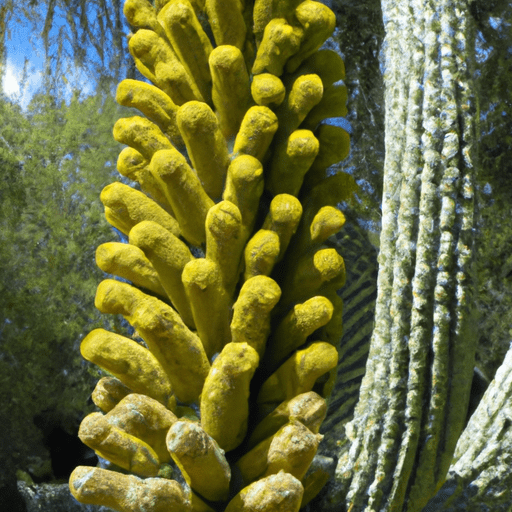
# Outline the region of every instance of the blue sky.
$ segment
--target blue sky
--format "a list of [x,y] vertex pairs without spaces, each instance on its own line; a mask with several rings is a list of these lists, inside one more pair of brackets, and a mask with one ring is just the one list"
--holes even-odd
[[[28,27],[19,23],[11,24],[10,37],[6,37],[6,49],[7,57],[2,84],[4,93],[12,99],[26,106],[31,97],[41,84],[41,72],[43,65],[43,52],[42,41],[33,34]],[[26,59],[27,61],[27,83],[24,91],[21,90],[21,83]]]
[[[6,63],[2,80],[2,89],[7,96],[20,104],[24,109],[27,105],[35,92],[41,87],[42,74],[44,63],[44,49],[40,31],[34,32],[31,28],[30,23],[12,19],[9,25],[9,32],[6,38]],[[71,97],[73,86],[79,84],[84,94],[93,93],[95,84],[84,71],[72,65],[73,73],[66,73],[68,90],[63,95]],[[60,24],[66,22],[56,14],[50,36],[58,30]],[[23,88],[21,84],[25,72],[27,78]]]

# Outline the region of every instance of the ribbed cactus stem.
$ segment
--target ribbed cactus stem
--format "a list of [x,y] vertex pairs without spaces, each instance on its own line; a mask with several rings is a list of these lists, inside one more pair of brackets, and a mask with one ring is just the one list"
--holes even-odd
[[383,3],[386,32],[386,153],[377,300],[374,328],[366,370],[354,419],[346,429],[353,444],[337,468],[347,510],[420,511],[444,479],[466,416],[474,359],[475,339],[470,330],[473,283],[471,270],[474,219],[473,200],[475,125],[475,104],[469,48],[471,41],[471,16],[465,2],[447,0],[426,3],[415,0]]

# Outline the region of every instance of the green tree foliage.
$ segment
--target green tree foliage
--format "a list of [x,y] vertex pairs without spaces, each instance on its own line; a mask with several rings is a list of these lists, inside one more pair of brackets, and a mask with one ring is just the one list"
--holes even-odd
[[77,93],[68,106],[49,95],[34,96],[25,115],[17,106],[4,100],[0,101],[0,262],[0,280],[2,291],[0,295],[0,391],[7,402],[1,409],[4,440],[24,439],[25,446],[9,446],[8,454],[23,457],[40,440],[32,419],[44,410],[53,409],[71,423],[77,419],[68,416],[81,413],[91,387],[84,383],[86,368],[79,355],[78,345],[83,334],[102,322],[93,305],[95,288],[102,275],[94,262],[94,249],[100,241],[112,240],[111,229],[105,220],[98,196],[104,185],[111,181],[119,149],[111,135],[111,127],[120,112],[112,98],[98,95],[81,100]]
[[491,379],[502,362],[512,336],[512,229],[510,221],[512,195],[512,4],[504,0],[494,0],[490,2],[475,2],[473,10],[479,31],[478,40],[480,119],[481,155],[482,159],[479,171],[480,203],[480,222],[478,227],[479,251],[477,259],[479,283],[480,339],[477,361]]
[[19,106],[2,101],[0,104],[0,115],[2,120],[10,119],[8,123],[3,122],[0,131],[0,166],[1,170],[0,191],[0,217],[2,224],[6,221],[9,222],[9,212],[15,208],[19,208],[23,206],[25,202],[25,193],[21,182],[20,175],[22,154],[20,153],[23,142],[24,133],[27,128],[27,122],[22,115]]

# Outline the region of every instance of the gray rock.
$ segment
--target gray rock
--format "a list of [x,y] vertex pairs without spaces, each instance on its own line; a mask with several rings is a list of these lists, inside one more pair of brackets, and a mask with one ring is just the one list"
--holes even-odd
[[29,485],[22,481],[18,481],[17,487],[20,494],[25,502],[27,512],[111,512],[110,508],[101,506],[85,505],[77,502],[71,494],[67,483],[61,484],[39,484]]

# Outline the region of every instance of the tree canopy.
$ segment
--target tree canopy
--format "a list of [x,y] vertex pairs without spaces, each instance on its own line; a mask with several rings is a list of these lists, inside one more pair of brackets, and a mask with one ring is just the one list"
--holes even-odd
[[[0,297],[0,337],[2,344],[0,363],[0,388],[4,396],[10,397],[1,412],[7,438],[20,436],[33,449],[39,437],[31,419],[46,409],[54,409],[72,424],[70,416],[81,411],[89,390],[80,388],[86,369],[79,357],[78,342],[91,327],[104,325],[93,305],[95,289],[102,272],[94,264],[94,252],[98,242],[112,239],[111,229],[105,221],[98,197],[103,186],[111,180],[120,146],[111,137],[111,124],[119,115],[119,109],[111,97],[100,94],[81,99],[77,93],[68,104],[50,95],[36,95],[25,112],[4,98],[0,99],[0,158],[2,165],[2,178],[0,182],[0,279],[2,286]],[[26,446],[16,446],[7,453],[25,455]]]

